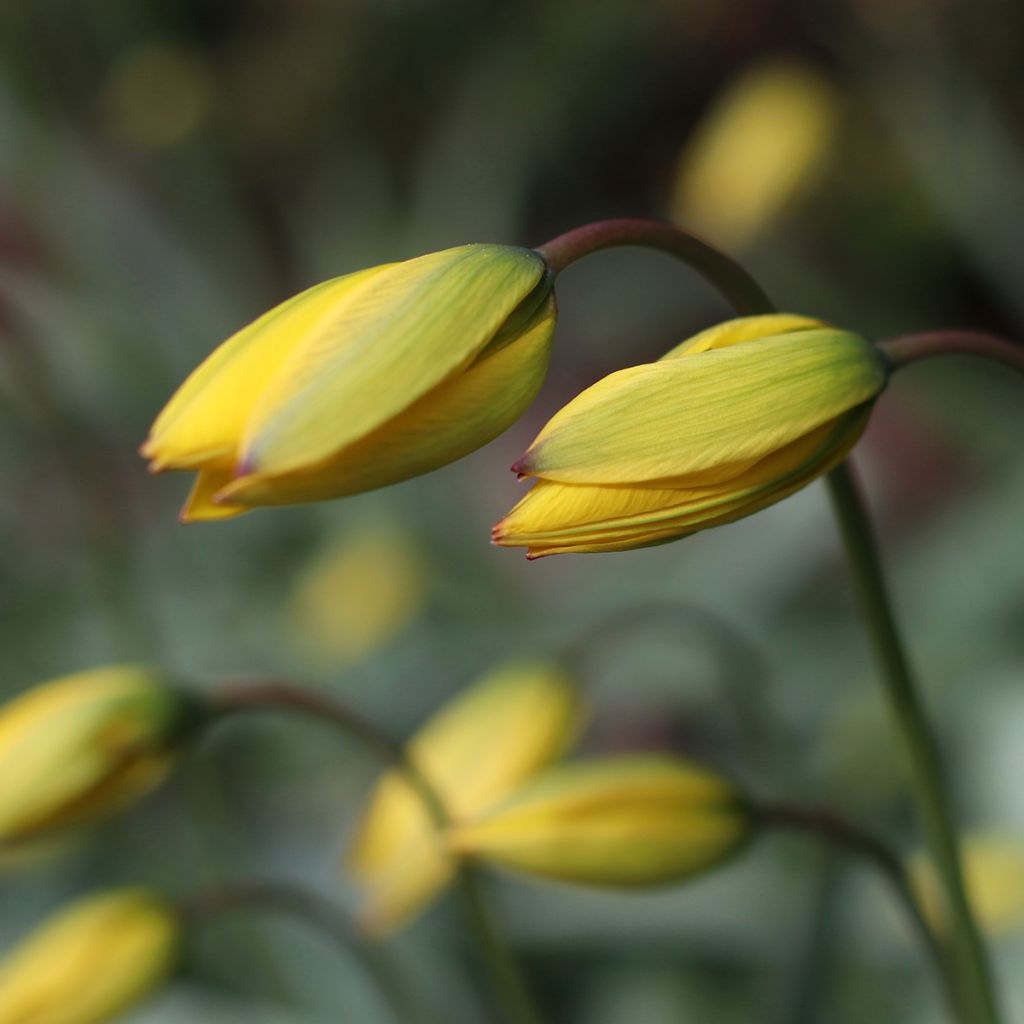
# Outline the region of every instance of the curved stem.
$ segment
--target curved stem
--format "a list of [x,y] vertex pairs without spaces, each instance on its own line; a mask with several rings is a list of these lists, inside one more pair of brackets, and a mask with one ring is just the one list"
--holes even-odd
[[828,479],[833,504],[849,557],[849,564],[888,693],[890,706],[908,752],[913,785],[929,849],[944,890],[951,934],[950,939],[958,968],[960,995],[966,1019],[971,1024],[995,1024],[998,1018],[991,977],[979,929],[969,904],[955,829],[937,742],[915,685],[886,590],[878,548],[870,522],[848,466],[843,464],[831,473]]
[[945,355],[960,355],[984,358],[1001,363],[1017,372],[1024,373],[1024,345],[983,332],[955,330],[942,330],[905,335],[879,343],[879,347],[886,353],[894,369],[928,358]]
[[[691,644],[696,641],[708,648],[715,657],[719,686],[728,694],[738,732],[747,755],[755,759],[769,754],[765,685],[769,672],[767,662],[751,642],[721,617],[698,604],[681,600],[636,603],[612,611],[590,623],[562,648],[557,656],[576,678],[588,678],[590,669],[601,665],[609,648],[624,638],[635,639],[638,633],[669,627],[674,639]],[[685,632],[679,633],[681,622]]]
[[[890,607],[871,526],[845,462],[829,474],[828,481],[866,621],[874,641],[891,707],[910,756],[914,789],[928,844],[946,895],[961,999],[967,1024],[996,1024],[998,1018],[990,975],[979,932],[967,900],[957,842],[936,743],[915,686]],[[740,315],[758,315],[777,311],[768,296],[742,267],[704,242],[671,225],[655,221],[624,219],[592,223],[558,237],[538,249],[554,274],[589,253],[616,246],[639,245],[671,253],[705,276],[732,304]],[[921,358],[930,344],[932,353],[983,349],[990,358],[998,351],[1002,361],[1016,362],[1016,352],[983,334],[943,332],[944,342],[904,342],[888,352],[891,359],[908,361],[915,348]]]
[[349,918],[339,908],[308,891],[289,884],[263,881],[229,883],[191,897],[182,907],[182,915],[190,926],[202,926],[226,914],[249,910],[279,913],[304,921],[337,943],[345,952],[356,955],[391,1009],[396,1020],[427,1024],[433,1017],[425,1009],[420,998],[409,991],[391,959],[379,949],[362,941]]
[[761,825],[795,830],[812,835],[828,844],[868,861],[882,874],[902,904],[913,927],[938,970],[955,1016],[957,1015],[958,995],[946,953],[923,913],[900,858],[880,839],[828,811],[801,807],[782,803],[754,805],[753,812]]
[[[240,712],[283,709],[308,715],[328,722],[360,740],[397,771],[401,772],[422,801],[439,833],[447,829],[452,823],[443,799],[401,743],[373,722],[342,703],[317,692],[274,680],[253,680],[235,683],[223,688],[210,699],[210,712],[215,719]],[[540,1020],[518,968],[493,923],[473,867],[464,858],[455,857],[456,881],[461,891],[479,946],[509,1024],[536,1024]]]
[[659,250],[675,256],[697,271],[717,289],[730,304],[746,316],[774,312],[773,305],[761,288],[742,266],[706,242],[670,223],[642,218],[621,218],[592,223],[570,231],[540,246],[537,250],[555,276],[576,261],[595,252],[616,247],[637,246]]

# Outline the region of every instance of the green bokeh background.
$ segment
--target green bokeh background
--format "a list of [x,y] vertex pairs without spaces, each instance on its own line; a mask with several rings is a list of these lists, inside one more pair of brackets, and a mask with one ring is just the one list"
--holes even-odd
[[[611,556],[558,557],[534,563],[488,545],[488,529],[523,492],[507,468],[561,403],[609,370],[647,359],[728,313],[708,287],[663,256],[628,250],[596,256],[565,274],[553,371],[535,406],[513,430],[462,463],[382,492],[315,507],[258,511],[230,524],[178,526],[183,477],[150,478],[136,452],[154,415],[183,376],[224,336],[301,287],[350,270],[474,240],[533,245],[584,221],[619,215],[668,216],[678,157],[718,94],[743,70],[779,55],[820,70],[838,92],[839,112],[824,168],[739,255],[781,305],[879,337],[949,325],[1024,335],[1024,80],[1020,68],[1024,8],[1007,0],[851,0],[830,4],[645,0],[360,0],[271,2],[8,0],[0,14],[0,685],[10,695],[46,678],[103,663],[143,660],[203,687],[231,675],[270,674],[323,686],[402,735],[496,660],[556,650],[632,605],[665,604],[654,622],[596,646],[586,665],[593,716],[584,749],[670,749],[710,758],[761,794],[828,803],[881,829],[904,851],[916,845],[896,741],[888,727],[821,485],[751,519],[671,546]],[[886,892],[869,874],[793,837],[767,839],[721,872],[676,890],[629,898],[494,878],[494,897],[550,1020],[564,1023],[937,1021],[937,991]],[[856,457],[880,528],[899,612],[944,742],[960,815],[968,827],[1024,835],[1024,527],[1021,382],[997,367],[947,360],[906,370],[883,398]],[[60,900],[100,884],[147,881],[182,895],[231,877],[287,877],[351,903],[335,863],[378,766],[357,746],[308,723],[258,718],[218,730],[159,794],[116,822],[6,869],[0,880],[0,941],[7,945]],[[356,961],[295,924],[256,917],[218,925],[194,949],[187,977],[128,1019],[141,1024],[391,1020]],[[314,659],[296,642],[287,609],[298,581],[333,546],[381,521],[406,538],[426,581],[409,622],[359,659]],[[494,1018],[454,901],[444,900],[390,947],[439,1020],[480,1024]],[[1024,939],[1010,933],[993,947],[1010,1020],[1024,1021]]]

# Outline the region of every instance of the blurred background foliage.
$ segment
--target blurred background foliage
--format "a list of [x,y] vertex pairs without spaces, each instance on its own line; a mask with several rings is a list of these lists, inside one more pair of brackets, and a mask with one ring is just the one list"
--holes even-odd
[[[727,313],[707,286],[661,255],[624,251],[593,257],[560,280],[561,321],[551,377],[535,407],[512,431],[463,463],[385,491],[316,507],[258,511],[230,524],[177,526],[185,479],[148,477],[135,452],[158,408],[197,361],[234,329],[303,286],[350,270],[474,240],[534,244],[584,221],[618,215],[672,216],[741,256],[782,306],[879,337],[933,327],[971,326],[1024,335],[1024,143],[1023,6],[1010,0],[840,0],[834,3],[671,0],[333,0],[8,0],[0,8],[0,624],[4,691],[103,662],[150,661],[201,687],[231,675],[276,675],[327,687],[402,735],[496,659],[579,648],[594,711],[585,749],[680,749],[730,769],[760,794],[832,803],[886,831],[909,853],[915,845],[900,770],[820,485],[747,521],[667,547],[603,557],[560,557],[533,564],[487,545],[487,529],[522,493],[506,468],[556,407],[606,371],[647,359]],[[625,897],[494,879],[499,905],[552,1021],[934,1021],[937,991],[878,882],[797,838],[768,840],[707,880],[665,893]],[[999,368],[948,361],[906,370],[880,403],[858,457],[881,528],[898,605],[944,739],[964,823],[1011,837],[1024,833],[1024,583],[1021,383]],[[350,897],[335,865],[376,767],[363,751],[314,725],[259,718],[221,728],[154,800],[96,832],[6,857],[0,888],[0,939],[6,943],[66,895],[114,881],[152,881],[180,894],[238,875],[295,878],[343,901]],[[254,918],[218,924],[196,948],[188,977],[132,1019],[140,1022],[390,1020],[359,964],[293,924]],[[478,1022],[491,1018],[455,909],[443,901],[390,948],[439,1020]],[[1013,1019],[1024,1020],[1024,940],[1001,918],[996,963]],[[1005,901],[1022,903],[1005,870]]]

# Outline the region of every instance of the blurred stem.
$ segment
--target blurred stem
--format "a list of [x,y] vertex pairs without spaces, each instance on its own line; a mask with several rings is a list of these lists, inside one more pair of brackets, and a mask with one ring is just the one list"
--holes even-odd
[[[408,754],[404,745],[376,724],[339,701],[316,692],[273,680],[255,680],[232,684],[221,689],[209,700],[212,713],[216,719],[239,712],[286,710],[303,714],[326,721],[360,740],[384,761],[403,774],[424,805],[438,833],[443,833],[452,823],[441,796]],[[501,939],[481,889],[475,868],[463,858],[456,857],[456,877],[478,945],[508,1024],[537,1024],[541,1019],[534,1007],[526,985],[508,948]]]
[[1017,372],[1024,373],[1024,346],[988,333],[971,331],[943,330],[906,335],[879,343],[879,347],[886,353],[894,369],[899,369],[911,363],[936,356],[949,355],[960,355],[984,358],[1001,363]]
[[887,689],[890,706],[908,752],[912,781],[930,853],[943,888],[948,912],[951,944],[957,966],[959,993],[965,1021],[971,1024],[994,1024],[999,1020],[992,982],[980,932],[970,907],[938,744],[916,689],[886,590],[879,553],[872,526],[848,465],[844,464],[831,472],[828,479],[833,504],[848,554],[849,565]]
[[560,651],[559,659],[576,676],[586,679],[592,666],[597,667],[606,662],[606,651],[625,639],[636,639],[638,635],[663,627],[668,627],[674,641],[692,645],[694,638],[711,649],[719,675],[718,684],[729,697],[740,740],[748,758],[757,763],[773,759],[774,748],[765,684],[769,671],[766,661],[752,643],[722,617],[695,603],[678,600],[638,602],[613,610],[585,627]]
[[643,218],[622,218],[591,223],[570,231],[544,244],[537,249],[555,276],[568,266],[591,253],[616,247],[635,246],[658,250],[676,256],[709,281],[736,309],[748,314],[774,312],[772,303],[754,279],[735,261],[699,238],[670,223]]
[[830,845],[870,862],[888,882],[902,904],[913,926],[939,973],[955,1017],[958,1006],[958,989],[949,967],[947,954],[924,916],[900,858],[880,839],[828,811],[779,803],[768,803],[754,805],[754,813],[760,825],[794,830],[812,835]]
[[184,904],[182,911],[187,923],[192,926],[202,926],[226,914],[250,910],[281,913],[307,923],[335,942],[343,951],[356,956],[391,1009],[396,1020],[428,1024],[432,1019],[420,999],[411,992],[394,963],[380,948],[362,941],[348,917],[341,910],[318,895],[286,883],[260,881],[228,883],[211,889],[191,898]]

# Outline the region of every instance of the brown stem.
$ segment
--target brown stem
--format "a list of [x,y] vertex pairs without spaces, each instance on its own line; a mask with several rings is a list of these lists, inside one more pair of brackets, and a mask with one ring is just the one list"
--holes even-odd
[[335,942],[344,952],[356,955],[392,1010],[396,1020],[426,1024],[434,1018],[423,1007],[421,999],[410,992],[390,957],[380,949],[364,942],[348,916],[338,907],[315,894],[293,885],[274,881],[247,881],[229,883],[201,892],[184,902],[181,911],[187,925],[201,927],[226,914],[250,910],[278,913],[306,922]]
[[879,347],[886,353],[895,370],[910,363],[935,356],[960,355],[984,358],[1001,363],[1014,370],[1024,373],[1024,345],[983,332],[960,330],[942,330],[905,335],[879,343]]
[[594,252],[616,247],[633,246],[656,249],[676,256],[699,273],[720,292],[727,301],[744,316],[775,312],[772,304],[757,282],[736,262],[703,240],[668,222],[639,218],[619,218],[591,223],[565,233],[540,246],[537,250],[555,275],[576,261]]
[[[327,721],[361,740],[404,776],[421,800],[438,832],[443,832],[452,824],[444,800],[408,753],[405,746],[373,722],[339,701],[310,690],[279,681],[258,679],[237,682],[224,687],[210,699],[210,712],[214,719],[235,713],[265,710],[289,710]],[[456,882],[462,894],[469,919],[477,938],[479,952],[486,963],[508,1024],[539,1024],[540,1019],[517,966],[501,939],[480,886],[474,867],[463,858],[455,857]]]

